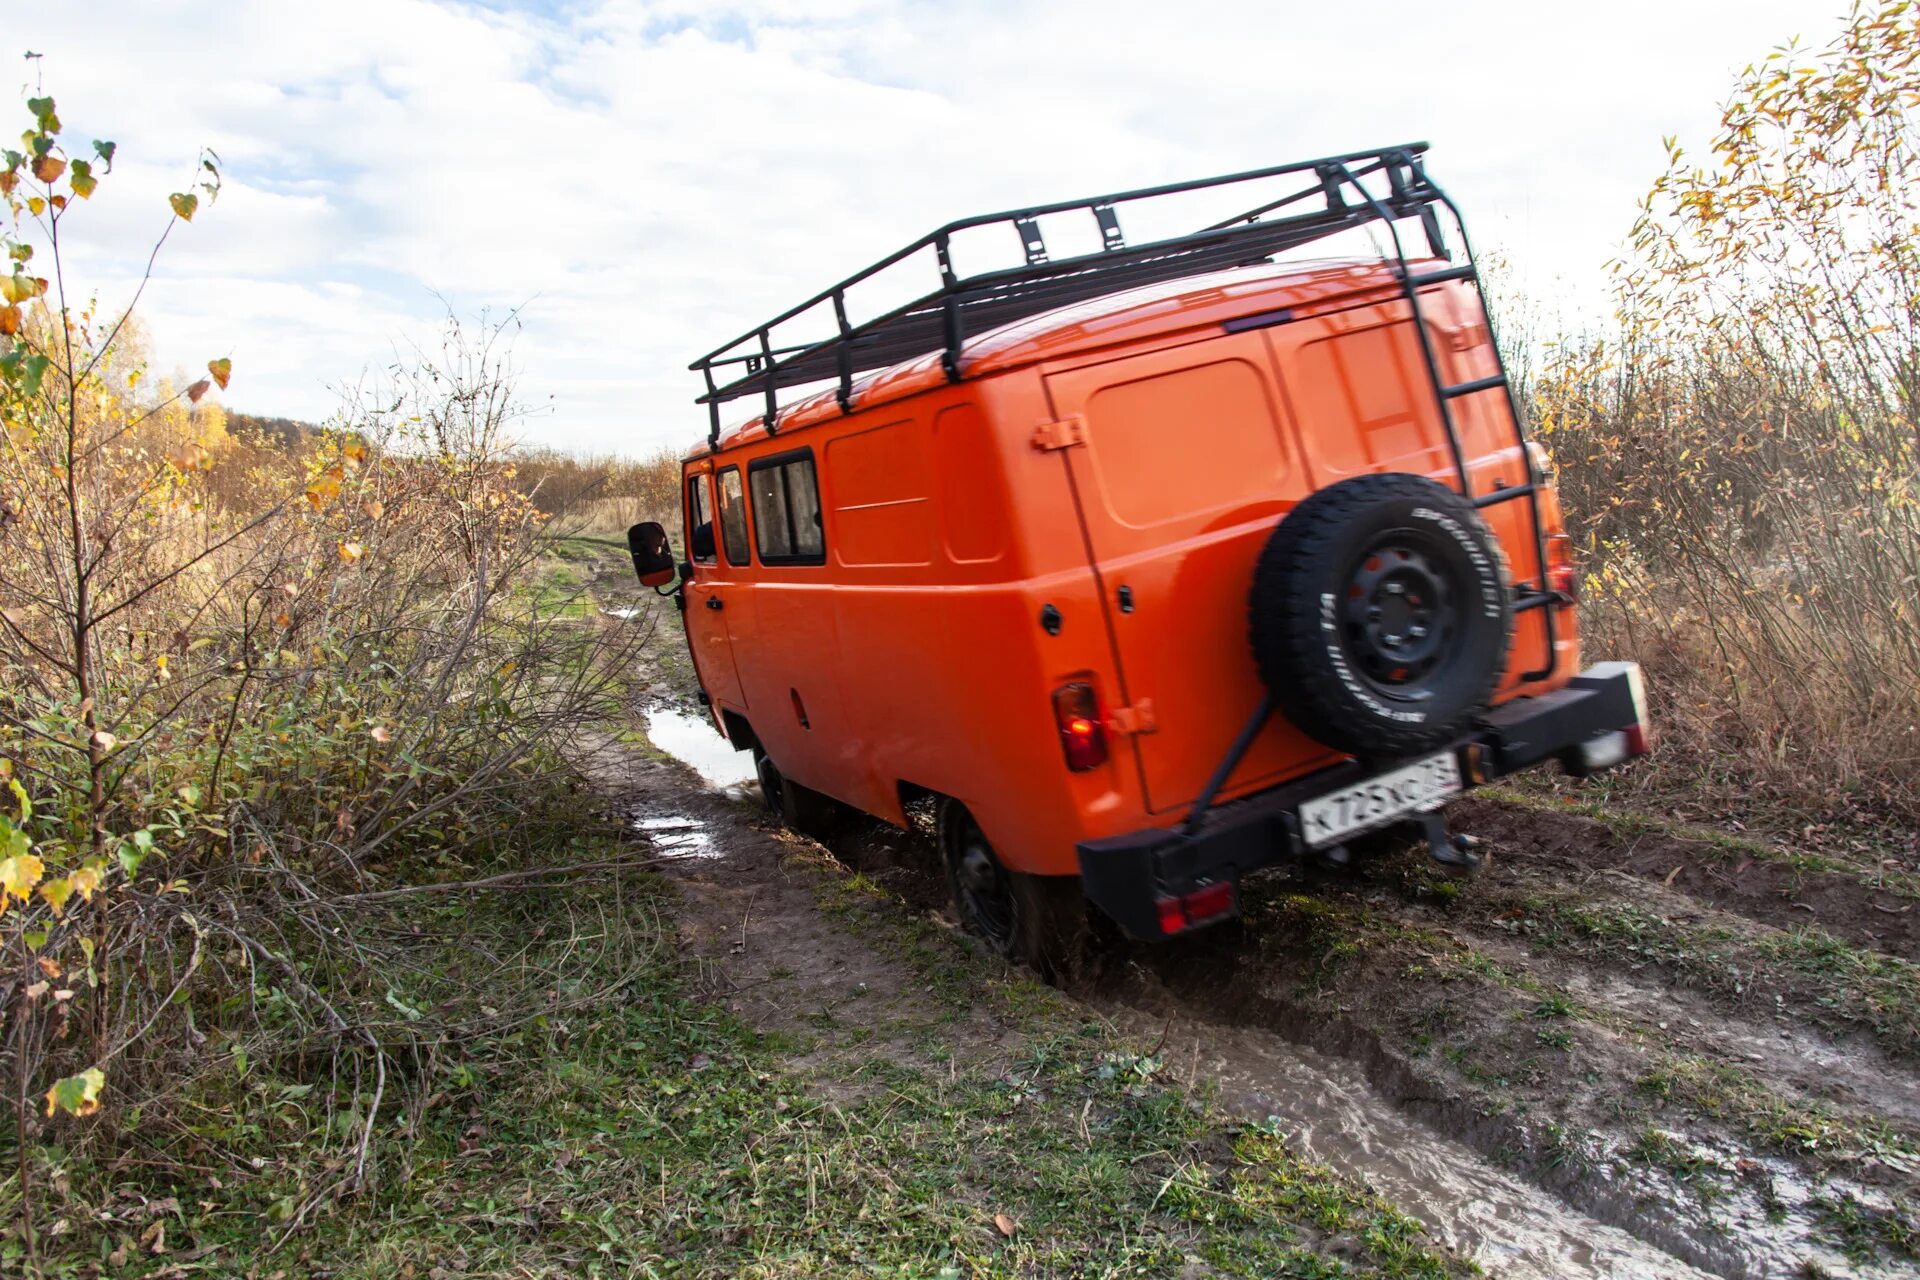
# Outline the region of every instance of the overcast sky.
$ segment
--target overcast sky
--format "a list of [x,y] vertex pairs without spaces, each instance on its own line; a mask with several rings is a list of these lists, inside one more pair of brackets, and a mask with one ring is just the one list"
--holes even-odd
[[[1502,252],[1537,305],[1581,317],[1600,308],[1602,273],[1663,161],[1662,134],[1704,143],[1735,71],[1795,34],[1820,44],[1837,28],[1843,0],[1680,0],[1291,3],[840,0],[451,2],[447,0],[67,0],[8,10],[9,58],[32,49],[78,155],[92,136],[119,142],[117,172],[71,227],[82,274],[108,305],[123,300],[202,144],[224,157],[226,185],[219,202],[173,236],[142,306],[163,370],[233,356],[232,408],[320,420],[338,403],[336,389],[432,334],[449,304],[462,315],[524,307],[517,350],[532,442],[641,455],[704,433],[688,359],[939,224],[961,215],[1417,139],[1433,142],[1429,168],[1464,204],[1480,247]],[[15,60],[15,82],[31,88],[32,66]]]

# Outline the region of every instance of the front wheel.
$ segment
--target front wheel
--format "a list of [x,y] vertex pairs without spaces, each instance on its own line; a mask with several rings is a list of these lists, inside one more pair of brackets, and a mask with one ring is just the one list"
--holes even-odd
[[952,800],[942,800],[938,820],[939,840],[955,908],[962,926],[1004,958],[1030,965],[1044,980],[1063,985],[1077,974],[1087,946],[1088,913],[1078,877],[1035,875],[1008,870],[965,807]]
[[764,805],[770,813],[796,832],[824,841],[838,829],[843,815],[843,808],[832,798],[787,778],[764,750],[755,748],[755,766]]

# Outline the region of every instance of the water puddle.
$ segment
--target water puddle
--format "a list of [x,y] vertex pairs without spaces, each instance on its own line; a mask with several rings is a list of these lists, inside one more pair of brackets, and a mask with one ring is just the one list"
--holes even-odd
[[712,787],[723,790],[744,788],[757,781],[751,752],[738,751],[721,735],[708,717],[691,715],[671,707],[657,706],[644,712],[648,740],[658,749],[672,755],[695,770]]
[[638,817],[631,822],[633,829],[645,835],[653,849],[663,858],[714,858],[721,852],[714,845],[713,838],[703,821],[684,815],[669,815],[654,817]]

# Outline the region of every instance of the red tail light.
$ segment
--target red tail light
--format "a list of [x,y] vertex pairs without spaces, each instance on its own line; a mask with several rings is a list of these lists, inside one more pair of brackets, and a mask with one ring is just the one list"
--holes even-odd
[[1084,683],[1072,683],[1058,687],[1053,696],[1053,705],[1067,765],[1071,771],[1084,772],[1104,764],[1108,758],[1106,734],[1097,699],[1091,686]]
[[1232,881],[1219,881],[1174,898],[1161,898],[1155,902],[1163,935],[1171,935],[1231,914],[1235,908],[1235,891]]
[[1548,589],[1570,599],[1577,599],[1578,573],[1572,556],[1572,538],[1564,533],[1549,534],[1546,540],[1547,565],[1545,577]]

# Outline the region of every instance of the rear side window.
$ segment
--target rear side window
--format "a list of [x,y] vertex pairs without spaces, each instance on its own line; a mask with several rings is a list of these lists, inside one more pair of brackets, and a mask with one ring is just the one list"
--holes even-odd
[[715,540],[712,519],[711,497],[706,475],[689,476],[687,509],[689,557],[696,563],[715,564]]
[[726,559],[732,566],[744,566],[750,563],[745,507],[741,476],[738,467],[728,467],[717,474],[718,490],[719,520]]
[[754,527],[760,560],[767,564],[824,564],[825,543],[815,465],[810,449],[755,461],[749,465],[749,485],[752,497]]

